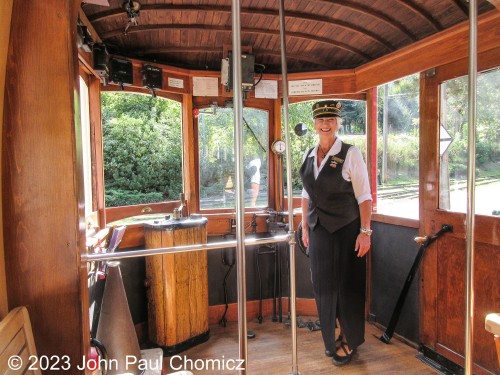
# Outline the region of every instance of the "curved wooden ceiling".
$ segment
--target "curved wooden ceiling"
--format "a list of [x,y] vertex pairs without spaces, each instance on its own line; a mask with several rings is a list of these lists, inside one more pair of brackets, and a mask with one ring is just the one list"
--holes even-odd
[[[468,1],[462,0],[285,0],[287,72],[298,72],[355,68],[466,20],[468,16]],[[136,26],[132,24],[124,34],[129,19],[122,5],[126,0],[109,0],[109,6],[91,4],[92,0],[81,7],[94,28],[112,53],[189,69],[210,70],[219,70],[223,54],[231,44],[231,0],[139,0],[141,7]],[[249,51],[256,55],[256,63],[264,65],[266,73],[280,73],[281,69],[278,1],[258,0],[241,0],[241,36],[243,51]],[[495,8],[487,0],[479,0],[479,14]]]

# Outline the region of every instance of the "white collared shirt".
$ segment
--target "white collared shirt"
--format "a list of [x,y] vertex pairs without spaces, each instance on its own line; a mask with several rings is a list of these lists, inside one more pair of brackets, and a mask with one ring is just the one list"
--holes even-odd
[[[359,205],[366,200],[372,200],[367,168],[360,151],[357,147],[353,146],[348,149],[342,170],[342,175],[345,180],[352,182],[355,197]],[[316,179],[329,158],[329,157],[337,154],[341,151],[342,141],[337,137],[333,145],[322,161],[319,167],[317,165],[318,144],[315,147],[309,155],[309,157],[314,158],[313,162],[314,168],[314,177]],[[305,189],[302,189],[302,197],[306,199],[310,199],[308,194]],[[307,157],[307,150],[304,155],[303,160]]]

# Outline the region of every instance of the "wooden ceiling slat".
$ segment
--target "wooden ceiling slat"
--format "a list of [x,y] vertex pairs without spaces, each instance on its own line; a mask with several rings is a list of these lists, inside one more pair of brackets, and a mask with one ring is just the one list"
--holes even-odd
[[[467,0],[326,0],[289,0],[285,5],[287,51],[290,73],[327,69],[356,68],[430,36],[466,20],[468,13]],[[111,53],[124,56],[134,56],[138,53],[147,53],[152,62],[164,58],[188,69],[206,69],[220,66],[224,45],[231,45],[231,0],[140,0],[142,7],[137,26],[130,26],[127,36],[123,34],[128,21],[127,16],[121,6],[123,0],[109,0],[110,6],[106,8],[86,3],[82,3],[82,10],[88,18],[85,22],[92,25],[97,35],[107,44]],[[268,74],[280,72],[280,50],[278,3],[267,0],[242,0],[241,16],[242,43],[253,50],[259,63],[266,64]],[[478,0],[479,15],[495,8],[490,0]]]
[[[285,18],[296,18],[309,20],[313,22],[321,22],[345,28],[355,33],[359,33],[386,47],[389,51],[393,51],[396,49],[379,36],[359,26],[354,25],[338,20],[333,19],[315,14],[306,14],[287,10],[285,13]],[[207,12],[211,11],[226,12],[231,12],[231,7],[221,7],[217,9],[213,7],[200,5],[196,6],[188,6],[176,7],[169,5],[153,4],[145,6],[141,9],[141,14],[149,10],[157,10],[159,9],[168,10],[172,9],[177,10],[181,9],[187,11]],[[123,10],[114,10],[88,16],[89,20],[92,22],[98,22],[109,17],[112,17],[123,14]],[[268,15],[278,17],[278,11],[268,9],[264,10],[260,9],[242,8],[241,13],[257,14],[261,16]]]
[[[333,0],[325,1],[325,2],[349,8],[351,10],[376,18],[402,33],[406,35],[410,40],[415,41],[416,37],[405,25],[372,8],[355,3],[351,1]],[[150,11],[156,11],[160,10],[169,12],[182,10],[200,12],[231,13],[231,7],[225,6],[182,5],[155,4],[144,5],[141,9],[141,15]],[[119,16],[124,13],[122,9],[110,9],[105,11],[94,14],[88,17],[91,22],[99,22],[111,17]],[[241,8],[241,14],[263,15],[269,15],[278,16],[278,10],[259,9],[251,8]],[[285,15],[289,18],[288,10],[285,10]]]
[[[209,25],[178,25],[140,25],[129,29],[128,33],[131,34],[150,31],[157,29],[175,29],[184,31],[195,30],[207,31],[212,30],[228,32],[231,32],[231,27],[223,26],[214,27]],[[367,55],[360,50],[343,43],[331,40],[331,39],[320,37],[312,38],[311,34],[299,33],[286,33],[287,37],[293,37],[314,40],[323,43],[329,44],[364,57],[367,61],[372,57]],[[279,35],[279,32],[274,30],[268,30],[256,29],[242,28],[241,33],[259,34]],[[105,34],[104,39],[112,39],[113,37],[122,36],[122,30],[114,30]]]
[[326,2],[349,8],[350,10],[354,10],[367,16],[375,18],[381,21],[402,33],[405,34],[408,39],[412,41],[416,41],[417,39],[413,32],[406,27],[405,25],[398,21],[379,11],[373,7],[362,5],[351,1],[341,0],[323,0]]
[[417,5],[417,4],[410,0],[395,0],[400,3],[427,21],[435,30],[436,31],[440,31],[443,29],[442,27],[433,17],[427,10]]
[[459,0],[450,0],[462,13],[464,16],[468,16],[468,8]]

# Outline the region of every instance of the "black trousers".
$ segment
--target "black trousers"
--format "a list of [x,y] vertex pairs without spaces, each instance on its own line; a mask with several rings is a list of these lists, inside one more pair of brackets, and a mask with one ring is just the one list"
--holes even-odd
[[309,248],[313,288],[321,326],[322,335],[326,350],[335,351],[335,325],[337,317],[349,347],[354,349],[364,342],[365,320],[366,261],[366,257],[358,258],[355,249],[355,242],[359,233],[360,223],[359,218],[334,233],[330,233],[319,223],[309,230]]

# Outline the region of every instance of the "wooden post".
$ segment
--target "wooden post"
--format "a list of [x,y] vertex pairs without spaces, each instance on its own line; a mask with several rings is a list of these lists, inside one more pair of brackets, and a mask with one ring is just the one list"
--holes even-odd
[[375,213],[377,210],[378,167],[377,150],[377,137],[378,123],[377,119],[378,107],[377,103],[378,99],[377,90],[377,86],[368,90],[366,104],[367,102],[367,122],[366,126],[367,140],[367,148],[366,155],[371,187],[372,199],[372,209]]
[[183,134],[182,138],[183,142],[183,163],[182,167],[183,175],[183,187],[188,206],[188,212],[191,213],[199,211],[200,207],[199,206],[198,181],[199,173],[196,169],[196,162],[198,159],[194,154],[197,149],[195,146],[198,142],[198,138],[197,129],[194,129],[193,116],[193,99],[191,94],[184,94],[182,97],[182,130]]
[[39,356],[68,356],[72,368],[54,372],[69,374],[82,373],[76,369],[89,347],[89,336],[87,286],[87,265],[81,265],[80,257],[85,245],[85,232],[83,206],[83,175],[78,101],[78,64],[76,34],[76,22],[80,1],[55,0],[35,1],[14,0],[13,5],[10,44],[8,54],[2,158],[3,178],[2,182],[5,256],[9,307],[27,305]]
[[[148,281],[148,313],[149,339],[163,348],[165,353],[172,355],[197,344],[206,341],[209,335],[208,322],[208,291],[207,250],[178,253],[146,257],[146,270]],[[157,224],[145,224],[145,235],[146,249],[198,244],[202,244],[207,242],[206,226],[207,220],[203,218],[193,220],[189,219],[173,220]]]
[[[9,42],[10,29],[13,0],[6,0],[1,2],[0,3],[0,14],[2,14],[3,21],[0,24],[0,141],[2,138],[4,103],[5,71],[6,73],[7,54]],[[7,293],[5,275],[4,246],[3,245],[3,223],[1,215],[0,218],[0,297],[0,320],[8,314]],[[0,143],[0,166],[2,161],[1,154],[2,148]],[[0,195],[0,212],[2,212],[2,201]],[[0,185],[1,187],[2,178],[0,173]]]

